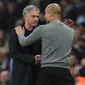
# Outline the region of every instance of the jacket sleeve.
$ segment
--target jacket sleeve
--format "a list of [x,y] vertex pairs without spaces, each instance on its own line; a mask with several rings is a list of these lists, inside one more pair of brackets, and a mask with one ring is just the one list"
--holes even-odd
[[37,27],[36,30],[35,28],[31,34],[25,37],[24,34],[18,34],[18,38],[19,42],[23,47],[27,45],[29,45],[41,39],[42,37],[42,26]]
[[17,49],[17,45],[18,41],[17,36],[15,32],[15,30],[12,30],[11,34],[10,32],[9,45],[9,52],[11,57],[15,60],[20,62],[27,63],[33,65],[35,65],[35,59],[33,55],[28,55],[20,53],[16,51]]

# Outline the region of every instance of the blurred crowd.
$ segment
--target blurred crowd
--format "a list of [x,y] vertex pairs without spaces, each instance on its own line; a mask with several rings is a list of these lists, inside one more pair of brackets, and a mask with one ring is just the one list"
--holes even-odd
[[72,51],[70,55],[70,67],[71,65],[70,69],[71,73],[75,80],[75,85],[85,85],[85,0],[0,0],[0,85],[9,85],[10,77],[11,79],[10,72],[11,67],[10,64],[10,59],[8,45],[9,34],[14,27],[22,24],[23,22],[23,18],[22,14],[23,8],[27,6],[28,5],[32,4],[40,8],[41,12],[40,13],[40,18],[39,25],[44,24],[45,24],[44,17],[43,18],[44,12],[44,10],[47,5],[54,2],[57,3],[59,3],[62,9],[62,16],[63,20],[65,19],[69,19],[73,20],[75,24],[73,24],[75,25],[71,28],[75,30],[75,42],[74,40]]

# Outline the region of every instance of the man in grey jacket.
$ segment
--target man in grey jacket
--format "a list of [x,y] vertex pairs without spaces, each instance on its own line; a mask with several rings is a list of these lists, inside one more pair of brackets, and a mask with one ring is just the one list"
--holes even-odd
[[63,23],[61,21],[61,9],[59,5],[55,3],[51,3],[53,4],[50,4],[46,7],[45,12],[45,18],[48,23],[49,24],[43,25],[42,25],[36,28],[29,36],[25,37],[24,36],[24,30],[21,29],[21,27],[16,27],[16,31],[18,35],[18,38],[20,43],[23,47],[27,45],[29,45],[35,42],[40,39],[42,40],[42,47],[41,62],[41,66],[37,82],[37,85],[73,85],[74,82],[70,73],[69,68],[70,67],[69,62],[69,55],[71,51],[72,45],[74,38],[74,30],[71,28],[67,26]]

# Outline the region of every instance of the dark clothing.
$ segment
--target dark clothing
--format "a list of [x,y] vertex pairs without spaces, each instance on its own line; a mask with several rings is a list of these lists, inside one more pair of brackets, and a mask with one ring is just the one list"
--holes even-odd
[[[9,45],[10,55],[13,59],[13,67],[12,74],[11,85],[33,85],[30,83],[34,82],[35,85],[35,81],[34,81],[36,78],[34,80],[31,80],[35,77],[37,77],[36,76],[38,72],[39,66],[35,65],[35,57],[34,59],[35,55],[36,55],[41,53],[40,49],[38,50],[35,48],[40,48],[40,41],[36,42],[36,43],[29,46],[23,47],[19,44],[18,40],[17,35],[14,29],[13,29],[11,33],[10,34]],[[25,36],[29,35],[32,31],[29,31],[25,30]]]
[[85,55],[83,51],[80,51],[80,49],[78,49],[73,46],[72,48],[71,55],[74,55],[78,61],[78,64],[80,64],[82,59],[85,58]]
[[69,70],[70,69],[65,68],[55,67],[44,67],[40,68],[40,71],[38,76],[37,85],[74,85],[74,79],[73,79]]

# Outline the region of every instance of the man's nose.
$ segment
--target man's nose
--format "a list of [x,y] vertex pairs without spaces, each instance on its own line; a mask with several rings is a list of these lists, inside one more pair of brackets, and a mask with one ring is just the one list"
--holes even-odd
[[40,18],[36,17],[35,16],[35,20],[38,20]]

